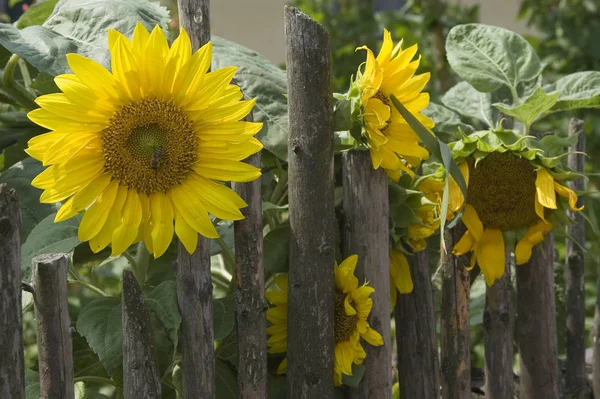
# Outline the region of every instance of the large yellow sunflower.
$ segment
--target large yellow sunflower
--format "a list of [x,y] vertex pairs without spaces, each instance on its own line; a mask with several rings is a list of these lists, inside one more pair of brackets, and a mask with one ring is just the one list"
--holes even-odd
[[67,54],[68,64],[74,73],[56,76],[55,81],[62,92],[39,97],[36,101],[40,108],[28,113],[30,120],[52,131],[29,140],[27,153],[48,166],[31,184],[44,190],[40,202],[51,203],[66,200],[56,216],[56,223],[85,211],[78,233],[80,241],[87,241],[95,253],[112,243],[112,255],[123,253],[132,243],[143,240],[149,251],[157,257],[165,252],[175,232],[190,253],[196,249],[197,234],[212,238],[219,237],[208,214],[234,221],[243,218],[239,209],[247,205],[236,193],[217,181],[250,181],[260,176],[260,170],[240,161],[261,150],[262,144],[254,137],[263,124],[240,121],[252,110],[255,100],[243,100],[239,87],[230,83],[237,68],[229,67],[206,73],[211,65],[212,49],[210,42],[193,54],[189,37],[183,29],[170,48],[163,32],[158,26],[150,33],[138,22],[131,41],[114,29],[108,32],[108,43],[112,58],[112,73],[94,61],[76,54]]
[[[539,141],[529,137],[520,137],[509,131],[487,131],[475,133],[452,145],[459,162],[459,166],[468,185],[467,199],[462,218],[467,230],[454,247],[453,254],[460,255],[472,251],[470,267],[478,264],[489,286],[503,275],[505,269],[504,232],[516,232],[519,238],[515,250],[516,265],[524,264],[530,259],[533,246],[543,241],[544,237],[553,227],[550,217],[555,219],[568,208],[578,212],[576,193],[555,180],[570,175],[567,171],[559,167],[558,162],[561,157],[549,157],[544,150],[544,140]],[[464,198],[453,181],[450,187],[449,216],[463,207]]]
[[374,168],[383,167],[391,178],[397,181],[402,170],[412,175],[412,168],[418,166],[421,162],[429,157],[428,151],[419,145],[420,139],[392,104],[390,98],[392,94],[428,129],[434,127],[434,121],[419,113],[429,105],[429,94],[421,92],[430,78],[430,73],[415,75],[420,62],[420,57],[412,61],[418,49],[416,44],[402,51],[402,41],[394,46],[390,32],[385,29],[383,43],[377,58],[367,46],[357,48],[367,50],[367,58],[364,72],[359,69],[355,84],[359,87],[361,101],[364,130],[368,143]]
[[[334,372],[334,383],[337,387],[342,384],[342,374],[352,375],[352,364],[362,364],[366,355],[361,343],[361,339],[374,346],[383,346],[383,340],[380,334],[369,326],[367,320],[372,308],[372,300],[370,296],[375,290],[366,284],[359,286],[354,273],[358,259],[358,255],[351,255],[339,265],[335,264],[335,325],[334,329],[335,349]],[[271,324],[266,330],[270,336],[267,342],[269,353],[285,353],[287,349],[287,275],[278,275],[274,280],[280,291],[270,291],[265,294],[267,298],[273,306],[267,312],[267,318]],[[288,359],[284,359],[278,369],[278,373],[284,373]]]

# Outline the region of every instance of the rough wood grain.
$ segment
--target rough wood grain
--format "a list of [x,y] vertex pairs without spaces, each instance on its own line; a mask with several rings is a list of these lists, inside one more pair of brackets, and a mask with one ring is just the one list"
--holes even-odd
[[331,83],[331,66],[329,36],[324,28],[294,7],[286,6],[285,11],[285,27],[290,137],[288,142],[289,172],[289,216],[291,232],[288,285],[288,361],[287,365],[288,399],[334,398],[333,376],[334,330],[334,266],[335,256],[333,154]]
[[[569,211],[568,213],[573,223],[567,228],[572,239],[566,238],[566,287],[567,327],[566,364],[565,386],[567,395],[573,395],[587,389],[585,366],[585,301],[584,282],[585,260],[585,222],[581,213]],[[577,144],[568,150],[585,152],[586,139],[583,120],[571,119],[569,125],[569,136],[579,135]],[[568,167],[583,174],[585,163],[585,155],[572,153],[568,157]],[[571,189],[578,191],[584,191],[584,178],[569,183]],[[583,205],[583,198],[580,197],[577,204],[578,207]]]
[[438,399],[440,395],[439,359],[436,332],[436,327],[428,252],[425,250],[407,257],[414,286],[413,292],[406,294],[398,294],[395,312],[396,327],[397,359],[400,394],[400,398],[429,399]]
[[388,189],[387,175],[383,169],[374,170],[369,151],[348,151],[342,155],[344,230],[344,257],[356,254],[359,258],[355,273],[361,285],[366,280],[375,290],[371,297],[373,301],[373,306],[368,320],[371,327],[383,336],[384,345],[376,347],[363,343],[366,353],[364,376],[352,396],[358,398],[391,398],[392,383],[390,321],[390,299],[389,214]]
[[161,386],[154,342],[152,327],[149,313],[144,301],[144,295],[139,286],[133,273],[124,270],[123,275],[122,302],[123,348],[124,399],[161,399]]
[[0,188],[0,354],[0,398],[24,399],[24,365],[21,292],[20,235],[21,218],[19,205],[15,191],[2,184]]
[[442,279],[441,322],[441,375],[442,395],[443,399],[464,399],[471,398],[471,384],[469,310],[470,278],[469,273],[466,269],[469,264],[470,254],[455,256],[451,254],[452,249],[466,230],[462,224],[452,229],[446,229],[445,237],[446,254],[442,253],[443,264]]
[[554,244],[553,234],[549,233],[543,242],[533,248],[532,255],[528,263],[516,267],[518,305],[517,316],[521,388],[520,386],[520,399],[559,399],[558,386],[557,346],[553,256]]
[[[262,221],[261,179],[247,183],[234,183],[233,188],[249,206],[241,210],[245,218],[234,223],[236,268],[235,308],[238,343],[238,378],[239,399],[267,399],[267,382],[266,305],[264,294],[263,244]],[[249,164],[260,167],[261,163],[261,154],[257,153],[246,160]]]
[[44,254],[33,259],[32,283],[35,293],[35,313],[37,329],[37,336],[41,399],[74,399],[74,383],[72,345],[67,298],[67,282],[68,258],[66,254]]
[[514,382],[513,363],[513,344],[514,310],[512,303],[511,265],[511,248],[505,245],[505,273],[501,278],[496,280],[492,287],[486,286],[486,299],[483,317],[485,362],[485,399],[512,399]]
[[[178,302],[182,318],[181,331],[182,365],[182,385],[184,399],[199,398],[215,398],[215,361],[213,331],[212,286],[210,270],[210,249],[209,240],[199,235],[197,249],[193,254],[189,254],[183,245],[179,242],[176,277]],[[179,20],[180,26],[184,28],[190,36],[193,51],[197,50],[210,40],[210,23],[209,0],[178,0]]]

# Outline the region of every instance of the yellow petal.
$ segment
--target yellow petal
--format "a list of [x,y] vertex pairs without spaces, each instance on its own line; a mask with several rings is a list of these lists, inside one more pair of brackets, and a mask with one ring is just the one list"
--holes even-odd
[[68,219],[78,214],[78,212],[72,207],[73,199],[73,198],[71,198],[63,204],[57,213],[55,217],[54,222],[57,223]]
[[497,278],[502,277],[505,269],[505,256],[504,239],[501,231],[497,229],[486,229],[483,233],[479,241],[477,251],[477,261],[486,280],[487,286],[492,286]]
[[98,198],[98,200],[88,209],[84,215],[78,231],[78,237],[80,241],[88,241],[99,233],[107,219],[109,212],[115,200],[119,186],[117,182],[113,180]]
[[114,232],[121,222],[122,209],[127,197],[127,192],[128,190],[126,186],[120,186],[117,193],[114,203],[108,212],[108,216],[102,228],[97,235],[90,239],[89,244],[92,251],[96,253],[106,248],[111,241]]
[[344,306],[346,315],[353,316],[351,315],[356,315],[357,312],[356,311],[352,306],[350,302],[350,296],[348,295],[346,295],[344,302]]
[[575,192],[569,188],[561,185],[555,182],[554,183],[554,189],[559,195],[568,199],[570,209],[574,211],[581,211],[585,206],[577,207],[577,202],[578,198]]
[[462,217],[463,222],[469,231],[474,241],[480,241],[484,231],[482,222],[481,222],[475,209],[470,203],[465,206],[465,210]]
[[142,219],[142,209],[138,194],[135,190],[129,188],[123,209],[121,219],[121,223],[114,231],[112,235],[112,256],[116,256],[122,253],[133,244],[137,236],[139,226]]
[[552,209],[556,209],[556,199],[554,185],[554,179],[552,175],[544,168],[537,169],[536,183],[535,181],[536,188],[536,192],[537,198],[540,204],[547,208]]
[[178,213],[182,216],[186,223],[196,231],[205,237],[210,238],[218,238],[219,236],[215,228],[208,215],[207,211],[200,207],[192,194],[178,186],[174,186],[169,193],[173,203]]
[[414,286],[413,285],[409,264],[404,254],[400,250],[393,249],[390,254],[390,273],[395,286],[401,294],[406,294],[412,292]]
[[475,242],[474,238],[468,230],[467,230],[461,238],[455,245],[453,249],[453,255],[459,256],[471,251]]
[[552,223],[541,221],[529,228],[526,234],[517,244],[515,251],[516,264],[519,265],[523,264],[529,261],[532,253],[532,248],[543,241],[544,237],[552,228]]
[[78,192],[74,195],[73,200],[73,208],[78,212],[80,212],[87,208],[90,204],[96,200],[110,183],[111,175],[110,173],[106,173],[99,176],[92,180]]
[[254,180],[261,175],[260,169],[249,164],[227,160],[216,161],[212,160],[204,160],[200,159],[193,166],[193,170],[201,176],[211,179],[222,181],[245,182]]
[[188,253],[192,254],[196,249],[198,241],[198,234],[184,219],[178,212],[175,212],[175,232],[182,243],[188,252]]
[[167,249],[172,240],[174,231],[174,216],[171,201],[163,192],[155,192],[150,195],[150,201],[151,217],[153,226],[151,234],[154,251],[154,257],[157,258],[163,254]]
[[120,104],[120,94],[117,88],[118,86],[113,76],[102,66],[98,63],[90,59],[75,53],[70,53],[66,56],[69,65],[71,69],[81,82],[96,92],[102,93],[103,95]]

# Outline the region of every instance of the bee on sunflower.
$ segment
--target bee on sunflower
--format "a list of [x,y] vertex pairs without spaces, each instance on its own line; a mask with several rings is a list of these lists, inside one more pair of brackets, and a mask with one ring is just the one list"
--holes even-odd
[[97,252],[112,244],[112,256],[123,253],[131,244],[143,240],[149,252],[158,257],[165,252],[175,233],[190,253],[196,249],[198,234],[211,238],[219,237],[209,215],[228,220],[243,219],[240,209],[247,205],[235,192],[220,182],[253,180],[260,176],[260,169],[239,161],[261,150],[262,145],[254,136],[262,127],[261,123],[240,121],[253,109],[255,100],[242,100],[241,88],[230,83],[236,71],[235,66],[208,72],[212,57],[211,42],[193,53],[189,37],[183,29],[170,47],[164,32],[157,26],[150,32],[139,22],[130,40],[112,28],[108,33],[108,45],[111,55],[111,72],[92,60],[76,54],[67,54],[67,60],[73,73],[56,76],[55,82],[62,92],[39,97],[35,102],[41,107],[27,114],[30,119],[51,132],[30,139],[26,152],[47,167],[31,184],[44,190],[39,201],[46,203],[65,201],[55,218],[56,222],[70,218],[85,210],[78,232],[80,241],[88,241],[92,251]]
[[462,220],[467,230],[453,248],[453,254],[460,255],[472,252],[470,263],[471,268],[478,264],[489,287],[504,274],[505,266],[505,236],[516,239],[515,256],[517,266],[523,264],[530,259],[533,247],[541,242],[554,225],[567,220],[566,210],[579,211],[584,207],[577,207],[577,194],[563,183],[581,176],[563,167],[560,160],[566,155],[563,148],[573,145],[572,139],[562,139],[556,136],[547,136],[541,139],[516,133],[510,130],[499,129],[472,133],[451,144],[450,147],[468,186],[466,203],[456,184],[451,180],[448,216],[463,210]]
[[[367,284],[359,285],[358,280],[354,273],[358,259],[357,254],[347,257],[340,265],[335,264],[335,315],[334,338],[335,342],[334,375],[334,385],[339,387],[342,383],[342,374],[352,376],[352,364],[362,364],[366,356],[361,340],[365,341],[369,344],[375,346],[383,346],[383,338],[377,331],[371,328],[367,320],[372,308],[373,300],[369,297],[375,290]],[[288,281],[287,274],[281,274],[274,278],[275,285],[280,289],[266,292],[267,299],[273,306],[267,310],[267,320],[272,324],[266,329],[269,336],[267,343],[269,353],[287,353],[287,293]],[[284,359],[278,367],[278,373],[284,374],[288,359]]]

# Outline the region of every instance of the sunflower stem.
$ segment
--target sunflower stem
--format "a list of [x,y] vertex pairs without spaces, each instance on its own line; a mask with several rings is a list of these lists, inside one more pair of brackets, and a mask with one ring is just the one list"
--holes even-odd
[[99,383],[106,384],[114,386],[116,386],[115,382],[111,379],[101,377],[93,376],[80,376],[82,377],[78,377],[74,378],[74,383],[81,382]]
[[277,205],[286,192],[286,190],[288,179],[288,174],[285,170],[281,170],[280,176],[277,184],[270,198],[270,202]]
[[5,90],[26,109],[31,110],[38,108],[38,106],[35,102],[35,97],[27,91],[27,89],[14,80],[14,72],[20,59],[19,55],[13,54],[7,63],[2,78],[2,84]]
[[109,295],[104,292],[104,291],[97,287],[92,284],[83,281],[78,279],[74,279],[76,280],[68,280],[66,281],[70,284],[78,284],[98,294],[98,295],[107,297]]
[[141,286],[145,283],[147,276],[147,272],[149,264],[150,258],[150,254],[146,248],[144,242],[140,241],[137,246],[137,252],[135,258],[126,252],[123,253],[130,263],[132,271],[138,282]]
[[222,238],[223,237],[219,237],[215,239],[218,245],[221,249],[223,258],[228,272],[233,275],[235,270],[235,257],[232,250],[230,249]]

